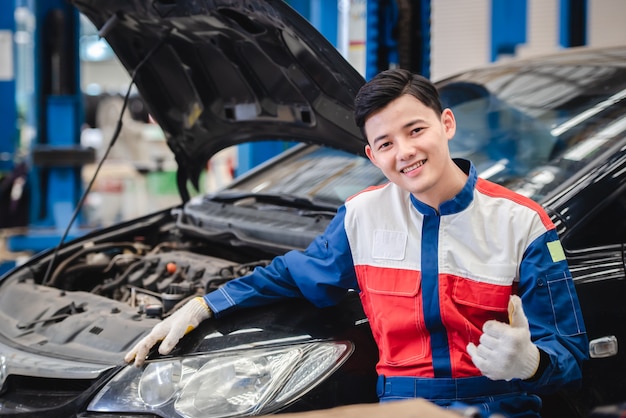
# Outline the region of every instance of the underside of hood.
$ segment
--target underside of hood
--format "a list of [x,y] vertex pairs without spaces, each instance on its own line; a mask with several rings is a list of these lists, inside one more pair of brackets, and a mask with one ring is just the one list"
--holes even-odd
[[211,156],[226,147],[251,141],[274,139],[321,144],[363,155],[365,143],[353,119],[353,100],[364,79],[311,24],[282,0],[255,0],[251,1],[171,0],[72,0],[73,4],[93,23],[112,48],[133,79],[152,116],[164,130],[168,144],[175,154],[179,169],[179,188],[190,180],[197,189],[199,176]]

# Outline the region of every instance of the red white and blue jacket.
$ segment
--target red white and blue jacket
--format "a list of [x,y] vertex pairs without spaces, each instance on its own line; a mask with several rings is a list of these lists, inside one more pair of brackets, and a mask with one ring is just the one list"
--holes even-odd
[[368,189],[352,197],[340,209],[324,233],[315,239],[305,251],[292,251],[274,259],[268,267],[256,269],[252,274],[234,281],[204,297],[217,317],[237,308],[256,306],[287,297],[304,297],[320,307],[336,304],[351,289],[359,291],[363,306],[379,349],[378,375],[407,376],[429,378],[458,378],[481,376],[465,349],[469,341],[477,344],[485,321],[495,319],[506,322],[509,296],[514,293],[520,295],[529,323],[533,341],[550,360],[540,377],[522,383],[523,390],[538,391],[561,387],[581,379],[581,362],[587,358],[588,341],[572,278],[553,223],[539,204],[507,189],[478,177],[472,163],[457,159],[457,164],[469,175],[466,185],[454,198],[443,203],[437,211],[391,183]]

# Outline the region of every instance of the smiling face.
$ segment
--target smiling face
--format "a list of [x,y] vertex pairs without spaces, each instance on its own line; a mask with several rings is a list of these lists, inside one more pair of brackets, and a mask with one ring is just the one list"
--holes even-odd
[[448,142],[454,135],[457,126],[451,109],[444,109],[441,116],[410,94],[403,94],[378,111],[370,115],[365,121],[364,129],[368,142],[365,149],[367,155],[374,165],[378,167],[390,181],[412,194],[419,200],[436,209],[440,204],[456,195],[465,184],[466,176],[452,160],[449,153]]

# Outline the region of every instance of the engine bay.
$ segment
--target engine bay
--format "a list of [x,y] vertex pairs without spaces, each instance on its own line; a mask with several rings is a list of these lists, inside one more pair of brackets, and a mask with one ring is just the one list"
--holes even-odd
[[231,279],[248,274],[256,267],[268,264],[272,255],[259,249],[235,245],[223,236],[218,240],[186,235],[177,227],[175,220],[181,213],[165,211],[159,214],[148,216],[142,221],[130,223],[71,242],[54,253],[50,252],[35,258],[5,278],[0,286],[0,336],[35,350],[45,345],[46,352],[96,361],[119,361],[124,353],[138,337],[192,298],[214,290]]

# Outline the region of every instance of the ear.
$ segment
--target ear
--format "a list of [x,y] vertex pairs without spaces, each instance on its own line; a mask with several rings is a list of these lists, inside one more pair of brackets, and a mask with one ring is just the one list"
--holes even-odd
[[377,163],[373,152],[372,149],[368,143],[366,146],[365,144],[365,152],[370,161],[377,167],[379,167]]
[[450,108],[445,108],[442,113],[441,119],[447,139],[450,140],[454,137],[456,130],[456,121],[453,113]]

